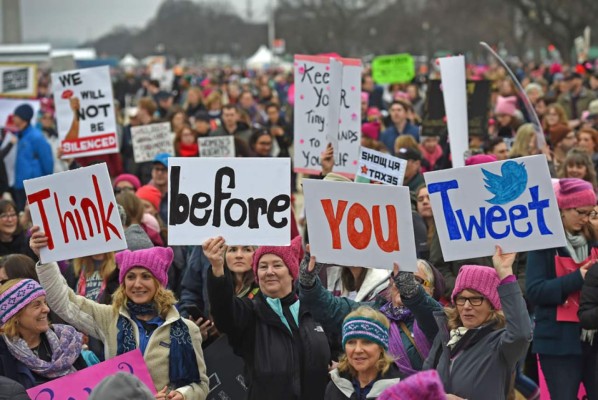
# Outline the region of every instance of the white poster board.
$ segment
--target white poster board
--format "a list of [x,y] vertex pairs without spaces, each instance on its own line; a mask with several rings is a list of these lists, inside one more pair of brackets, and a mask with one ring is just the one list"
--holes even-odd
[[290,191],[290,159],[286,158],[169,158],[169,198],[168,239],[169,245],[200,245],[207,239],[218,236],[223,236],[228,244],[273,245],[279,246],[290,244],[290,224],[291,212]]
[[443,255],[445,261],[494,255],[496,245],[500,245],[505,253],[526,251],[565,246],[565,237],[559,210],[556,201],[545,156],[539,155],[460,168],[425,173],[424,177],[426,181]]
[[235,157],[235,151],[234,136],[230,135],[226,136],[204,137],[198,138],[199,156],[202,157]]
[[[361,61],[357,59],[338,59],[342,64],[342,79],[331,81],[330,57],[296,55],[294,65],[295,86],[294,135],[294,168],[297,173],[320,174],[320,155],[329,142],[335,142],[329,136],[332,128],[332,135],[337,128],[337,148],[335,148],[335,161],[334,172],[353,177],[358,160],[361,132]],[[340,111],[330,110],[331,100],[336,97],[340,102]],[[331,91],[340,83],[341,89],[340,94],[333,95]],[[331,115],[338,115],[338,121],[331,121]]]
[[403,271],[416,271],[416,252],[409,189],[405,187],[382,185],[371,185],[356,183],[334,182],[306,179],[303,183],[305,198],[305,207],[311,252],[319,262],[338,265],[388,269],[393,269],[393,263],[397,262]]
[[69,158],[114,153],[119,152],[117,136],[114,103],[110,74],[108,66],[52,73],[52,83],[56,112],[57,126],[64,158]]
[[461,167],[465,166],[464,154],[467,150],[469,145],[466,82],[465,63],[464,56],[454,56],[454,57],[439,58],[442,86],[442,90],[446,114],[450,148],[451,150],[453,167]]
[[134,161],[137,163],[152,161],[158,153],[166,153],[174,155],[174,151],[173,142],[171,134],[171,127],[169,122],[147,125],[131,127],[131,132],[134,157]]
[[37,64],[0,63],[0,97],[16,97],[33,98],[37,97]]
[[33,223],[41,227],[48,237],[48,246],[41,250],[41,262],[45,263],[127,249],[125,237],[106,164],[102,163],[82,168],[24,181],[24,186],[26,191]]
[[404,176],[408,161],[394,156],[366,148],[362,147],[360,151],[359,164],[357,170],[357,176],[369,179],[369,180],[391,185],[399,186],[403,185]]

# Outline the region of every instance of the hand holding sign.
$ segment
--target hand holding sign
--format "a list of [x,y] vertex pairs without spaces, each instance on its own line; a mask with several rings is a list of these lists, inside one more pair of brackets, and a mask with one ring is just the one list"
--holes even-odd
[[48,239],[46,235],[39,226],[35,225],[31,227],[30,247],[35,255],[39,258],[41,249],[47,247],[48,243]]
[[326,176],[328,173],[332,172],[334,165],[334,149],[331,143],[328,143],[326,149],[322,152],[320,156],[321,172],[322,176]]

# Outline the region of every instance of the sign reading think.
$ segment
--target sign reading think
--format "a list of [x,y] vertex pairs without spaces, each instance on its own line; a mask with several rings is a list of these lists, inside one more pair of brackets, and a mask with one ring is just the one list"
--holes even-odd
[[228,136],[204,137],[198,139],[199,149],[199,153],[200,157],[235,157],[235,151],[234,136],[230,135]]
[[170,123],[165,122],[149,125],[132,127],[131,130],[134,158],[135,162],[139,163],[153,160],[157,154],[162,153],[174,154],[173,140],[172,140]]
[[375,181],[390,185],[401,186],[403,182],[405,171],[408,161],[390,155],[366,148],[361,147],[359,165],[357,171],[357,176],[363,177]]
[[448,261],[493,255],[497,244],[507,253],[565,246],[565,237],[558,207],[555,197],[545,156],[539,155],[461,168],[424,173],[424,177],[426,181],[444,259]]
[[319,262],[339,265],[389,269],[393,269],[393,262],[399,263],[403,271],[416,271],[416,252],[409,189],[405,187],[324,181],[307,179],[303,181],[305,199],[305,206],[312,254],[316,256]]
[[34,64],[17,64],[9,63],[7,64],[0,64],[0,97],[20,97],[24,98],[29,97],[33,98],[37,96],[37,66]]
[[127,246],[112,187],[106,164],[104,163],[24,181],[24,183],[33,223],[41,227],[48,237],[48,246],[41,249],[40,259],[44,263],[127,249]]
[[[199,245],[209,238],[223,236],[229,245],[247,244],[249,240],[252,245],[288,245],[290,241],[290,158],[169,158],[169,202],[168,237],[169,245]],[[201,171],[201,179],[197,179],[198,171]]]
[[[294,146],[295,150],[294,167],[296,172],[312,174],[320,174],[320,153],[325,150],[328,142],[334,142],[334,138],[330,138],[331,128],[333,136],[336,128],[337,145],[334,151],[335,164],[334,171],[347,176],[354,176],[359,151],[361,132],[361,61],[356,59],[337,59],[342,65],[342,78],[333,80],[330,57],[295,55],[295,91]],[[330,110],[331,101],[335,97],[340,100],[340,110]],[[341,86],[340,95],[331,93],[338,82]],[[331,115],[338,115],[338,120],[330,121]]]
[[105,378],[116,373],[123,372],[133,374],[143,382],[153,394],[156,394],[156,390],[140,350],[138,349],[120,355],[103,362],[32,388],[27,390],[28,396],[32,399],[58,399],[81,400],[87,399],[94,388]]
[[372,77],[375,82],[379,84],[406,83],[411,82],[415,77],[415,63],[413,58],[410,54],[406,54],[385,55],[374,58],[372,62]]
[[59,135],[64,158],[71,158],[119,152],[116,133],[116,124],[111,80],[108,66],[52,73],[53,90],[56,107],[56,116]]

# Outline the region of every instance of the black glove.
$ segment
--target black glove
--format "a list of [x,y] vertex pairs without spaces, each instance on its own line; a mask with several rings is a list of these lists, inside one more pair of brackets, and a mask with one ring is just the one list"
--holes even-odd
[[310,288],[314,286],[317,277],[320,271],[326,264],[316,262],[313,271],[309,272],[308,268],[311,256],[309,253],[305,252],[304,258],[302,260],[300,264],[299,282],[303,287]]
[[414,278],[414,274],[410,272],[399,271],[399,273],[393,277],[395,285],[399,291],[401,297],[406,299],[414,297],[417,293],[419,285]]

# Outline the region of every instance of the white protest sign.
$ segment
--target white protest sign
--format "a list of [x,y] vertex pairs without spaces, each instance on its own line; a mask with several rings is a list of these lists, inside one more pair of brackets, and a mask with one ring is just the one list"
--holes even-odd
[[48,237],[48,247],[41,249],[41,263],[57,261],[127,249],[125,237],[106,164],[102,163],[83,168],[24,181],[24,183],[33,223],[41,227]]
[[198,139],[199,153],[200,157],[235,157],[235,151],[234,136],[231,135],[227,136],[203,137]]
[[131,127],[131,132],[134,157],[136,163],[152,161],[158,153],[166,153],[174,155],[174,150],[170,123],[166,122],[147,125]]
[[[228,244],[274,245],[278,246],[290,244],[290,224],[291,210],[290,193],[290,159],[286,158],[169,158],[169,200],[168,239],[169,245],[199,245],[209,238],[223,236]],[[201,179],[197,177],[201,170]]]
[[37,64],[32,64],[0,63],[0,97],[37,97]]
[[466,84],[465,61],[463,56],[439,58],[443,96],[446,114],[448,131],[453,167],[461,167],[465,166],[464,155],[469,146]]
[[[294,141],[294,168],[296,172],[311,174],[320,174],[320,164],[319,159],[321,152],[325,150],[327,143],[335,139],[328,140],[330,126],[330,108],[331,100],[336,96],[331,92],[338,83],[332,79],[330,57],[296,55],[294,72],[295,76]],[[342,65],[342,74],[338,118],[337,145],[335,149],[335,163],[334,172],[353,177],[358,160],[361,132],[361,61],[357,59],[337,59]]]
[[357,171],[358,176],[386,184],[398,186],[403,185],[404,176],[408,161],[390,155],[366,148],[362,147],[360,152],[359,163]]
[[306,179],[303,183],[305,198],[305,206],[311,251],[320,262],[338,265],[389,269],[393,269],[393,262],[398,262],[404,271],[416,271],[416,252],[409,189],[405,187],[338,182],[334,182]]
[[52,73],[52,82],[56,113],[57,126],[64,158],[69,158],[114,153],[119,152],[116,130],[114,103],[109,66],[100,67]]
[[447,170],[424,173],[424,177],[426,181],[443,255],[445,261],[494,255],[496,245],[500,245],[505,253],[526,251],[565,246],[565,238],[559,210],[556,201],[545,156],[540,155]]
[[331,144],[333,146],[335,158],[338,156],[338,135],[341,122],[340,118],[341,104],[342,80],[343,68],[343,64],[333,58],[330,58],[330,71],[329,100],[326,136],[326,142]]

